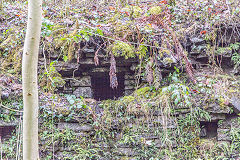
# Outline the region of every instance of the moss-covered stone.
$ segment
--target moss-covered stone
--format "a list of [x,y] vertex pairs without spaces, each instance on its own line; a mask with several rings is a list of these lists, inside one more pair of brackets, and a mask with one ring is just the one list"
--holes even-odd
[[152,15],[158,15],[162,13],[162,8],[159,6],[155,6],[149,9],[149,13]]

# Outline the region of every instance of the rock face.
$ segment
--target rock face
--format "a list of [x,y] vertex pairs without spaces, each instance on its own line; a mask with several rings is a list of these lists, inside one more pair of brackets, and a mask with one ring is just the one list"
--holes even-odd
[[226,119],[218,122],[218,124],[217,137],[218,141],[228,141],[230,142],[234,140],[234,137],[231,137],[231,133],[235,131],[239,131],[240,129],[239,117],[233,117]]
[[63,123],[58,123],[58,128],[61,129],[67,129],[67,128],[72,130],[77,133],[85,132],[89,132],[93,130],[93,127],[89,125],[85,124],[86,125],[79,125],[79,123],[71,123],[61,122]]
[[[97,100],[112,99],[132,94],[138,82],[136,72],[136,67],[138,63],[138,60],[133,58],[127,59],[116,57],[116,73],[118,80],[118,88],[114,89],[110,88],[110,79],[109,74],[111,62],[104,51],[100,50],[98,54],[99,61],[97,66],[96,58],[94,59],[97,48],[96,46],[86,46],[79,54],[79,59],[75,58],[70,62],[66,63],[60,60],[57,66],[54,66],[58,71],[66,80],[65,86],[58,88],[57,92],[76,95],[76,97],[93,98]],[[89,122],[84,122],[84,124],[70,121],[61,121],[56,124],[56,128],[60,130],[69,129],[75,132],[79,139],[80,140],[92,136],[96,136],[95,140],[93,145],[101,149],[106,149],[107,153],[112,154],[129,159],[134,159],[133,157],[137,155],[136,145],[132,142],[128,142],[132,145],[115,144],[115,140],[119,140],[123,137],[121,131],[124,127],[129,129],[140,128],[140,123],[132,122],[128,122],[126,125],[121,123],[122,119],[118,119],[117,113],[112,120],[108,116],[105,120],[111,121],[108,127],[115,135],[108,143],[102,142],[102,139],[95,135],[100,131],[92,126],[94,125]],[[237,97],[232,97],[229,106],[233,108],[234,113],[231,113],[231,109],[229,107],[223,108],[217,103],[213,102],[204,110],[209,113],[211,120],[209,121],[203,118],[199,118],[198,121],[201,127],[201,131],[199,133],[199,137],[204,138],[213,138],[220,142],[232,143],[234,137],[231,137],[232,131],[240,129],[239,118],[240,117],[235,115],[240,113],[240,99]],[[138,134],[138,137],[147,147],[153,145],[159,149],[168,145],[162,141],[158,135],[156,135],[156,131],[169,130],[173,131],[177,129],[176,118],[182,117],[191,112],[189,107],[176,108],[170,117],[163,116],[161,111],[157,110],[151,111],[153,116],[147,118],[139,113],[134,119],[144,125],[148,126],[148,130]],[[206,64],[210,58],[207,54],[207,43],[202,37],[196,36],[194,37],[190,37],[187,43],[183,45],[188,49],[190,59],[196,69],[198,65]],[[97,119],[106,116],[103,108],[98,107],[91,107]],[[56,146],[56,155],[64,158],[63,151],[72,151],[72,149],[64,146]],[[225,48],[219,52],[219,56],[223,56],[223,60],[228,61],[231,56],[231,50]],[[159,62],[162,74],[167,75],[173,68],[167,64]],[[3,127],[16,126],[18,122],[5,123],[7,122],[0,121],[0,137],[2,133]],[[173,141],[171,145],[173,148],[178,147],[177,142]],[[134,141],[135,135],[133,137],[124,137],[130,141]],[[136,112],[142,109],[136,103]],[[149,102],[149,106],[155,106],[156,102]],[[9,95],[2,93],[2,100]],[[56,57],[50,55],[51,59],[55,59]],[[226,63],[227,65],[231,65],[230,63]]]
[[91,87],[78,87],[74,92],[73,90],[73,94],[77,97],[81,97],[79,96],[87,98],[92,98],[92,91]]
[[239,98],[235,97],[232,97],[231,101],[233,102],[231,103],[234,111],[237,115],[238,114],[240,113],[240,98],[238,97]]
[[[97,62],[94,60],[96,49],[97,51],[96,47],[90,46],[84,48],[81,52],[81,58],[78,60],[74,59],[70,62],[64,63],[66,62],[60,61],[55,67],[65,80],[66,82],[65,86],[59,87],[57,92],[61,93],[70,94],[74,94],[76,97],[93,98],[100,100],[111,98],[110,99],[118,98],[119,96],[128,95],[132,93],[136,85],[135,74],[136,70],[136,66],[138,62],[137,59],[133,58],[125,59],[120,57],[116,57],[116,72],[118,84],[119,84],[117,89],[112,89],[108,86],[110,86],[110,78],[109,73],[111,64],[110,59],[106,57],[106,53],[101,50],[98,54],[98,65],[94,64]],[[98,95],[103,95],[107,93],[110,93],[110,96],[95,96]],[[103,83],[97,83],[101,81]],[[54,59],[54,57],[51,58]]]
[[70,80],[70,86],[77,87],[91,87],[91,77],[89,76],[84,76],[82,77],[78,77],[74,79]]

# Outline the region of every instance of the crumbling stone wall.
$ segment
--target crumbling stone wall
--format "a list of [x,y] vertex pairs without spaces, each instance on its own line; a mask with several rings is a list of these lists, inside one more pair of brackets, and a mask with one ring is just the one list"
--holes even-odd
[[[77,96],[77,97],[81,96],[87,98],[94,98],[93,93],[94,89],[93,88],[92,79],[97,76],[101,82],[101,77],[106,79],[106,76],[109,76],[110,60],[107,56],[106,52],[102,52],[98,53],[99,60],[99,64],[95,66],[94,57],[95,53],[97,49],[96,46],[86,46],[80,53],[81,57],[78,61],[75,57],[71,62],[64,62],[61,58],[55,66],[55,67],[65,80],[66,84],[65,86],[59,87],[57,92],[68,94],[73,94]],[[125,59],[121,57],[116,57],[117,76],[120,73],[123,77],[124,85],[124,91],[123,95],[128,95],[133,92],[136,84],[136,68],[135,70],[138,60],[134,58]],[[53,55],[49,54],[51,60],[58,59]],[[42,57],[40,60],[40,64],[44,63],[45,59]],[[108,85],[110,86],[109,80]]]
[[[59,87],[58,92],[69,94],[73,94],[77,97],[94,98],[92,79],[95,75],[109,75],[110,60],[103,51],[99,53],[99,65],[96,67],[94,60],[94,55],[96,51],[96,46],[87,46],[81,52],[81,57],[79,61],[75,58],[70,62],[59,61],[55,67],[58,71],[66,80],[65,86]],[[199,119],[202,128],[200,135],[201,138],[214,138],[218,144],[224,142],[231,144],[233,140],[231,133],[235,130],[240,130],[239,118],[240,106],[240,101],[239,97],[233,97],[233,98],[227,108],[223,108],[218,103],[212,102],[205,110],[211,115],[211,121],[204,119]],[[109,143],[102,142],[101,139],[97,140],[94,145],[98,148],[106,151],[106,154],[113,154],[123,158],[130,158],[134,159],[137,153],[133,145],[124,145],[115,143],[121,138],[120,132],[123,126],[116,117],[114,126],[110,128],[119,132],[113,140],[111,144]],[[154,131],[163,129],[160,127],[164,125],[163,119],[165,118],[160,111],[153,111],[151,119],[147,119],[142,115],[136,116],[136,122],[144,122],[140,124],[144,124],[148,126],[149,130],[150,131],[141,133],[140,136],[148,143],[155,143],[156,148],[159,148],[163,146],[159,136],[154,135]],[[184,47],[189,51],[189,56],[196,70],[208,62],[209,55],[206,54],[207,42],[202,38],[198,36],[196,37],[190,37],[187,42],[183,42]],[[124,95],[130,95],[134,90],[136,83],[136,66],[138,62],[137,59],[130,59],[116,58],[117,66],[117,73],[122,73],[124,81]],[[67,128],[73,130],[80,140],[81,139],[94,135],[96,131],[92,124],[85,119],[85,117],[78,117],[77,121],[72,120],[70,121],[62,121],[55,124],[56,128],[62,130]],[[171,118],[169,116],[167,129],[176,129],[176,125],[174,117],[181,117],[191,112],[191,108],[185,107],[187,108],[177,108]],[[222,62],[227,66],[231,68],[232,66],[230,59],[232,53],[231,51],[227,51],[220,55],[223,60]],[[60,160],[63,156],[64,151],[71,151],[71,149],[60,146],[56,146],[55,154]],[[6,127],[13,126],[17,126],[18,122],[5,123],[7,122],[0,121],[1,132]],[[172,69],[172,67],[168,67],[161,63],[162,73],[169,73]],[[123,124],[132,128],[140,125],[138,123],[130,122],[128,124]],[[53,55],[49,55],[51,60],[58,59]],[[44,59],[40,57],[40,63],[44,63]],[[177,148],[177,143],[173,143],[172,146]],[[225,37],[229,37],[227,33]],[[232,41],[230,37],[228,41]],[[230,42],[225,42],[225,45]]]

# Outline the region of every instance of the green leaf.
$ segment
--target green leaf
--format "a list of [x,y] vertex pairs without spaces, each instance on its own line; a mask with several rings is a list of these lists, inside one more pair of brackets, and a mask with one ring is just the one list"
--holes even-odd
[[62,41],[68,39],[66,38],[61,38],[60,40]]
[[63,57],[64,62],[67,62],[68,58],[65,54]]
[[76,37],[82,38],[82,36],[77,34]]
[[91,38],[87,35],[84,35],[83,38],[87,41],[91,40],[89,39]]
[[174,100],[174,104],[177,105],[179,101],[178,102],[178,98],[177,98]]
[[103,31],[99,29],[97,29],[96,32],[101,36],[103,36]]
[[76,36],[73,37],[74,41],[78,43],[78,40]]

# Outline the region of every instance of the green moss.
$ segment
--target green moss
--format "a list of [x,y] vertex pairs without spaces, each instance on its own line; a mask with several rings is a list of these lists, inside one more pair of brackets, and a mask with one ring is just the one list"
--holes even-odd
[[149,9],[149,13],[152,15],[158,15],[162,13],[162,10],[160,6],[155,6]]
[[216,53],[220,55],[225,54],[231,53],[232,51],[231,47],[219,47]]
[[136,99],[132,96],[124,96],[123,99],[124,104],[125,103],[129,103],[135,100]]
[[131,14],[133,18],[137,18],[141,16],[141,14],[143,11],[140,7],[136,6],[127,6],[127,7],[122,9],[122,10]]
[[107,21],[106,23],[112,23],[116,21],[120,18],[121,15],[118,13],[116,14]]
[[135,91],[135,92],[137,95],[138,96],[144,95],[148,92],[150,91],[150,87],[145,87],[141,88]]
[[126,43],[122,42],[115,42],[112,48],[112,53],[116,56],[123,56],[127,59],[130,58],[134,58],[136,56],[134,52],[134,48],[130,45]]

